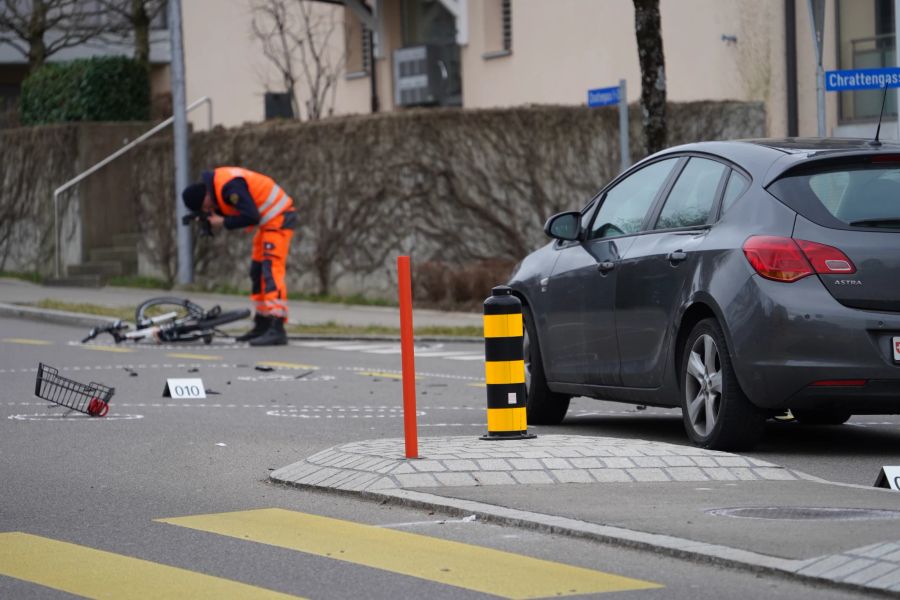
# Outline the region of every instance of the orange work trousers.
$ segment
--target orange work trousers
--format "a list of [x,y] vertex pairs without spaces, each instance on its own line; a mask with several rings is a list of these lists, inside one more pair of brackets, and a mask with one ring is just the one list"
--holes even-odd
[[278,217],[272,221],[277,226],[266,225],[258,229],[254,235],[250,273],[252,284],[251,298],[259,315],[270,317],[277,317],[284,321],[287,321],[287,291],[285,283],[286,261],[289,253],[290,243],[293,236],[293,229],[282,227],[283,217]]

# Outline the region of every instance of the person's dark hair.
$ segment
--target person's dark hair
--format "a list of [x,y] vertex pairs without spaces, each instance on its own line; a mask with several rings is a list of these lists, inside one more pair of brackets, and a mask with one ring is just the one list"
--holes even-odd
[[201,182],[188,185],[182,192],[182,198],[186,207],[193,212],[201,212],[203,203],[206,193],[206,185]]

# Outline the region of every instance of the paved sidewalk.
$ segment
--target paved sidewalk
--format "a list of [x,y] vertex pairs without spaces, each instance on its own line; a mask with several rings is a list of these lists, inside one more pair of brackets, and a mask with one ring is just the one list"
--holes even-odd
[[546,434],[532,440],[483,441],[474,436],[419,439],[419,459],[406,460],[403,439],[387,439],[357,442],[330,448],[270,473],[272,481],[290,485],[378,498],[554,532],[618,543],[703,560],[787,574],[837,585],[900,593],[900,497],[890,491],[831,483],[757,459],[691,447],[640,440]]

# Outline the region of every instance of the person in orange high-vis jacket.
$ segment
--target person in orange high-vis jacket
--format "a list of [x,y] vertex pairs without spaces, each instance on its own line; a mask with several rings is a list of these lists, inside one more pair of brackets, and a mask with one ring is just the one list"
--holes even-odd
[[238,337],[236,341],[248,341],[253,346],[285,345],[287,340],[284,324],[287,319],[287,292],[285,284],[286,262],[296,220],[292,198],[268,176],[239,167],[221,167],[202,173],[202,181],[187,186],[181,194],[187,208],[196,213],[205,213],[214,231],[223,228],[230,230],[244,228],[255,229],[250,270],[252,286],[251,299],[255,305],[254,327],[247,333]]

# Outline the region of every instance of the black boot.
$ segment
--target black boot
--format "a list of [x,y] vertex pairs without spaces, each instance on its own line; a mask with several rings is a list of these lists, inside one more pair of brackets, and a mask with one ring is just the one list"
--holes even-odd
[[284,323],[281,318],[275,317],[270,317],[270,327],[261,335],[253,339],[248,343],[252,346],[266,346],[287,345],[287,336],[284,327]]
[[235,338],[235,341],[240,342],[249,341],[258,337],[267,331],[270,326],[270,317],[265,316],[257,313],[254,317],[254,325],[252,329],[246,333]]

